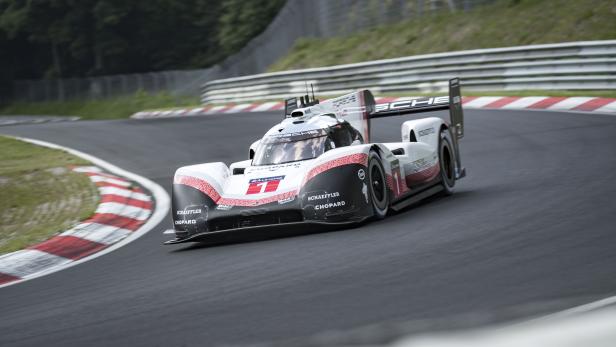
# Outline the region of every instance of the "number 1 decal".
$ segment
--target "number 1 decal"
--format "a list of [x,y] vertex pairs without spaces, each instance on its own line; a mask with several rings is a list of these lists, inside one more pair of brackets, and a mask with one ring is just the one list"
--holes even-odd
[[280,181],[284,179],[285,176],[277,176],[273,177],[252,179],[249,181],[249,185],[246,194],[258,194],[268,192],[272,192],[276,191],[279,185]]

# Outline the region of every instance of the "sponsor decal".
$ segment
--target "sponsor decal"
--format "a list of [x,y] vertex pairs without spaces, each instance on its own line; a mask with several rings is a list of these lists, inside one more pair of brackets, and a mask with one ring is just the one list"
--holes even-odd
[[202,212],[202,210],[200,209],[186,209],[182,210],[177,210],[177,215],[184,215],[201,214]]
[[361,169],[359,169],[358,172],[358,177],[360,180],[364,180],[365,178],[365,170]]
[[285,204],[291,202],[295,199],[295,196],[293,196],[283,199],[279,200],[278,203],[280,205]]
[[428,129],[424,129],[418,132],[419,137],[422,137],[431,134],[435,133],[435,129],[433,128],[426,128]]
[[301,167],[302,163],[300,162],[290,162],[292,163],[288,163],[268,166],[262,166],[250,167],[246,169],[245,173],[249,173],[263,171],[276,171],[280,169],[289,168],[297,168]]
[[421,171],[434,165],[434,160],[435,162],[436,158],[433,158],[432,162],[428,161],[428,159],[426,158],[421,158],[419,159],[414,161],[409,164],[405,165],[405,171],[407,174],[416,173],[416,172]]
[[356,93],[355,93],[344,96],[331,100],[332,102],[333,107],[338,110],[342,108],[345,105],[356,103],[358,102]]
[[283,174],[282,176],[278,176],[262,178],[258,178],[249,180],[249,186],[247,190],[246,194],[258,194],[268,192],[272,192],[276,191],[281,180],[283,180],[285,176]]
[[420,98],[399,101],[388,103],[377,104],[375,107],[376,112],[386,111],[391,110],[391,111],[400,110],[417,107],[434,106],[448,104],[449,100],[448,96],[442,96],[438,97]]
[[307,200],[310,201],[320,200],[327,199],[340,196],[339,192],[331,192],[333,193],[328,193],[316,195],[308,196]]
[[196,225],[197,221],[195,219],[192,219],[188,220],[177,220],[174,222],[176,226],[177,225]]
[[343,200],[340,201],[323,204],[315,205],[315,210],[320,210],[327,209],[335,207],[341,207],[346,205],[346,202]]
[[234,206],[221,204],[216,207],[216,210],[221,210],[225,211],[229,210]]

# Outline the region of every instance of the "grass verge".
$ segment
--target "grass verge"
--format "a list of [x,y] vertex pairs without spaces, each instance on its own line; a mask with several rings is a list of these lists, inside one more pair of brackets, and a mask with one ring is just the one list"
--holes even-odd
[[49,102],[17,102],[0,107],[0,115],[48,115],[71,116],[78,116],[84,119],[117,119],[126,118],[135,113],[147,109],[154,109],[195,105],[199,104],[199,97],[174,96],[168,93],[149,94],[144,92],[139,92],[133,95],[106,99],[94,100],[80,100]]
[[439,13],[358,32],[348,36],[325,39],[306,38],[298,40],[288,54],[270,67],[270,71],[318,67],[423,54],[452,51],[574,41],[616,39],[616,2],[611,0],[501,0],[493,4],[480,7],[469,12]]
[[10,138],[0,136],[0,216],[0,254],[15,251],[45,240],[54,235],[69,228],[78,222],[91,216],[98,202],[98,194],[95,186],[86,175],[70,171],[69,166],[90,164],[88,162],[60,150],[50,149]]

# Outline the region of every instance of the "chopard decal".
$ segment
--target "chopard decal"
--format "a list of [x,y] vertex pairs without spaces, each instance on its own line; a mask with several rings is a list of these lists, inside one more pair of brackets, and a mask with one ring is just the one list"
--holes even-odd
[[193,219],[191,220],[177,220],[175,221],[175,225],[195,225],[197,221]]
[[317,205],[314,206],[315,210],[330,209],[328,208],[337,207],[345,206],[346,202],[344,200],[340,201]]

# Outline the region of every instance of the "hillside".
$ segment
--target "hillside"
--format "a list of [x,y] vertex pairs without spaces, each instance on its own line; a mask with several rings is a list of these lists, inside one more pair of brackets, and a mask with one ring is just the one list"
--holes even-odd
[[422,18],[378,27],[348,36],[325,39],[308,38],[299,40],[287,55],[271,66],[269,70],[274,71],[333,65],[422,54],[473,49],[586,40],[597,40],[616,39],[616,0],[503,0],[496,3],[467,12],[433,14]]

